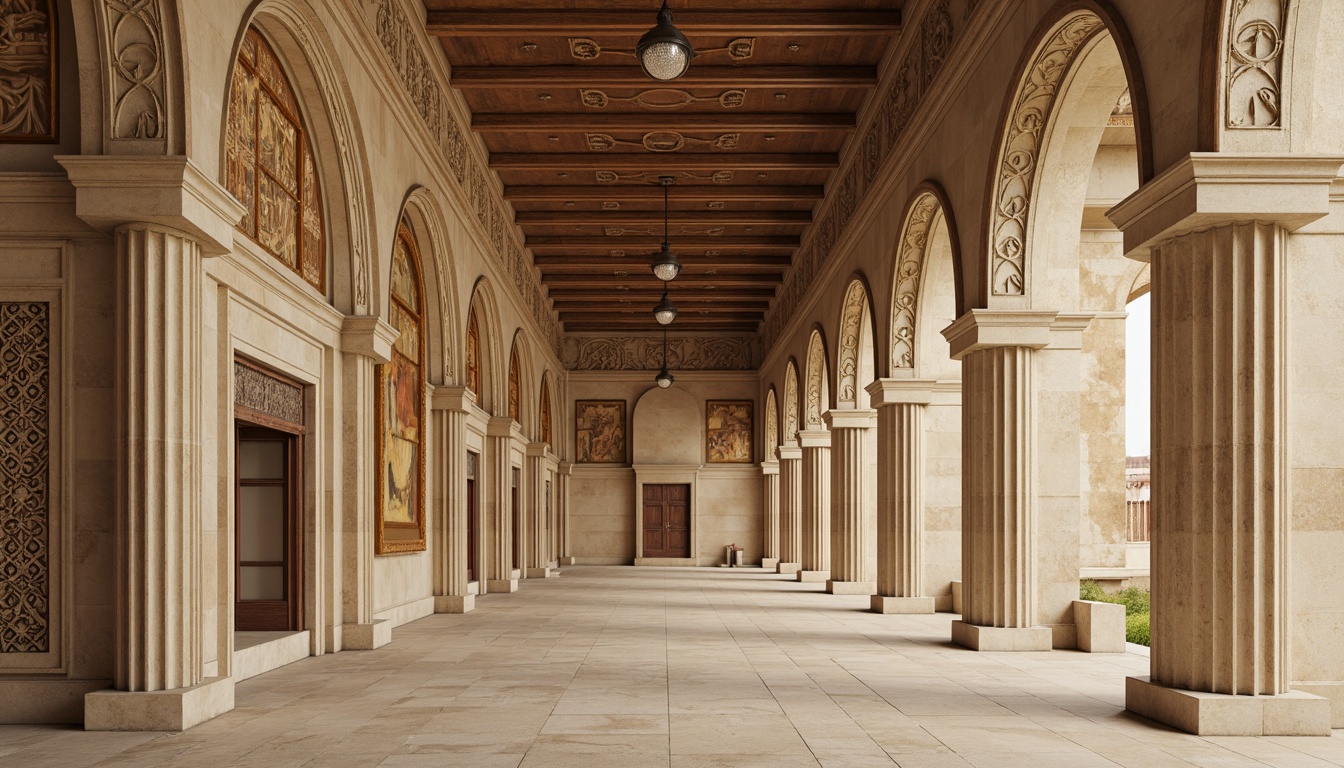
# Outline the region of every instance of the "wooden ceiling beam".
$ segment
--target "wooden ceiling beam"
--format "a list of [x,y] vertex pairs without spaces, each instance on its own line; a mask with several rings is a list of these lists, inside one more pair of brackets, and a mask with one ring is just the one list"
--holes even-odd
[[[640,201],[661,204],[663,195],[661,187],[652,183],[645,185],[603,185],[508,186],[504,190],[504,197],[511,202],[585,202],[619,200],[623,202]],[[669,194],[675,209],[677,203],[691,201],[758,202],[784,202],[818,200],[824,196],[824,187],[812,185],[784,186],[727,186],[673,185]]]
[[[486,37],[589,37],[612,34],[641,35],[655,24],[657,14],[652,9],[586,11],[539,9],[432,9],[427,13],[426,27],[430,34],[445,38]],[[731,10],[721,9],[687,9],[675,11],[675,25],[685,33],[695,35],[729,35],[740,37],[776,35],[794,37],[845,36],[867,34],[891,35],[900,31],[902,19],[900,10],[768,9]]]
[[[678,211],[670,216],[670,226],[675,234],[676,228],[687,226],[740,226],[794,224],[810,224],[812,220],[811,211],[705,211]],[[535,224],[564,225],[663,225],[664,219],[662,211],[524,211],[515,213],[515,222],[520,225]]]
[[[769,286],[782,282],[783,276],[777,272],[757,272],[755,273],[737,273],[710,275],[706,274],[681,274],[669,289],[675,294],[678,286],[710,284],[719,285],[752,284]],[[611,286],[616,283],[623,283],[637,285],[662,285],[660,281],[649,272],[633,273],[623,278],[610,275],[550,274],[545,276],[544,283],[550,286],[565,285],[578,285]]]
[[[655,334],[663,328],[650,319],[647,324],[642,323],[636,324],[632,323],[615,325],[609,322],[597,323],[564,323],[567,332],[578,333],[609,333],[614,330],[633,332],[647,331]],[[675,325],[681,324],[682,326],[700,333],[718,332],[725,333],[753,333],[760,327],[758,322],[747,323],[711,321],[707,322],[683,323],[679,320]],[[681,372],[674,368],[674,372],[680,376]]]
[[472,128],[479,133],[546,133],[550,134],[581,133],[585,134],[624,131],[658,132],[667,131],[719,131],[739,133],[813,133],[821,131],[848,131],[855,127],[857,118],[851,113],[741,113],[726,111],[717,113],[582,113],[478,113],[472,116]]
[[[546,255],[534,257],[534,263],[545,273],[556,271],[605,270],[609,272],[614,269],[637,270],[649,270],[653,256],[641,254],[632,254],[622,257],[600,256]],[[783,255],[740,257],[729,259],[721,257],[679,256],[684,269],[695,270],[705,269],[742,270],[779,268],[786,269],[791,263],[791,257]]]
[[833,153],[641,153],[495,153],[490,155],[490,166],[497,171],[527,170],[532,171],[610,171],[615,173],[648,172],[652,183],[657,173],[692,172],[796,170],[830,170],[838,167],[838,155]]
[[[702,309],[751,310],[762,312],[769,308],[769,301],[765,299],[741,300],[721,300],[678,298],[675,302],[680,309],[687,311],[698,311]],[[574,311],[610,306],[617,306],[625,308],[634,308],[644,303],[622,298],[615,304],[604,304],[592,301],[562,299],[552,302],[557,312]],[[656,303],[657,297],[650,300]]]
[[[589,88],[631,87],[644,89],[657,87],[638,66],[591,66],[559,65],[555,66],[461,66],[452,68],[451,84],[458,89],[556,88],[565,87]],[[858,66],[776,66],[766,65],[746,68],[738,66],[693,66],[675,82],[675,88],[770,88],[774,89],[845,88],[866,88],[874,86],[878,80],[876,67]]]
[[[601,303],[624,300],[649,302],[650,307],[661,298],[662,289],[648,286],[609,286],[602,288],[583,286],[548,285],[548,297],[553,301],[582,301]],[[697,301],[737,301],[772,300],[775,292],[773,287],[735,285],[731,286],[689,286],[678,290],[678,300]]]

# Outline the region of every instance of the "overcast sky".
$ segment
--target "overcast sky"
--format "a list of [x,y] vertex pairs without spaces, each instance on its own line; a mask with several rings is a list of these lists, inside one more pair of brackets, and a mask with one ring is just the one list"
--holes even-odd
[[1128,315],[1126,322],[1126,450],[1127,456],[1146,456],[1150,454],[1150,332],[1150,292],[1128,304]]

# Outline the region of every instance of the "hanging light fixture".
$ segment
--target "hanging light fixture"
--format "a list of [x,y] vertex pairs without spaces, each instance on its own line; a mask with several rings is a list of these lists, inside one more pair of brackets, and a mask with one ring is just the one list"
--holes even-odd
[[678,314],[677,308],[671,303],[669,295],[666,289],[665,289],[660,301],[654,308],[653,313],[656,320],[659,324],[665,326],[673,322],[676,318]]
[[664,190],[664,236],[661,246],[660,254],[651,265],[652,272],[659,279],[665,282],[671,281],[677,277],[682,269],[682,265],[670,248],[668,237],[669,228],[668,223],[668,190],[674,180],[674,176],[660,176],[658,180]]
[[672,80],[684,74],[695,53],[689,41],[673,23],[673,17],[666,0],[664,0],[658,15],[657,24],[641,37],[636,47],[636,54],[645,73],[654,80],[665,81]]
[[675,380],[668,370],[667,365],[667,329],[664,325],[663,334],[663,361],[662,368],[655,378],[655,382],[661,388],[667,389],[673,384]]

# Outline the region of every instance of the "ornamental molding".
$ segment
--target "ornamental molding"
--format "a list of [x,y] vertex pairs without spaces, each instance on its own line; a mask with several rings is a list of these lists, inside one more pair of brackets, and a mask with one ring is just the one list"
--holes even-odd
[[799,426],[798,381],[797,370],[791,360],[786,371],[784,394],[785,401],[784,406],[784,441],[795,441]]
[[1289,0],[1234,0],[1229,6],[1225,32],[1226,50],[1225,97],[1225,124],[1228,129],[1282,129],[1281,101],[1286,29]]
[[773,388],[767,392],[766,405],[765,444],[767,451],[767,456],[771,456],[774,448],[779,444],[778,437],[779,426],[778,421],[778,411],[775,393]]
[[858,279],[850,282],[843,305],[839,341],[837,372],[837,402],[840,407],[857,408],[858,388],[859,345],[863,329],[863,324],[868,314],[868,304],[867,293],[863,284]]
[[561,351],[561,330],[557,319],[551,310],[537,270],[526,254],[522,238],[500,188],[485,162],[470,144],[471,128],[453,106],[453,93],[426,51],[423,27],[413,22],[398,0],[365,0],[373,32],[389,59],[397,78],[445,162],[451,178],[481,228],[484,240],[510,279],[521,302],[530,312],[543,337],[557,356]]
[[298,386],[270,375],[256,367],[235,361],[234,368],[235,404],[295,425],[304,425],[303,389]]
[[[607,337],[583,337],[567,336],[563,342],[562,363],[570,370],[595,371],[658,371],[663,365],[663,348],[661,338],[645,336]],[[760,349],[758,343],[750,337],[709,337],[691,336],[668,339],[667,366],[672,371],[752,371],[760,365]]]
[[1033,203],[1043,137],[1054,108],[1060,85],[1080,50],[1104,28],[1102,20],[1093,13],[1078,13],[1064,21],[1036,51],[1034,59],[1022,77],[1006,126],[998,158],[990,221],[991,252],[990,267],[990,285],[993,296],[1025,296],[1028,290],[1025,263],[1031,207]]
[[121,140],[166,142],[169,132],[166,43],[161,0],[104,0],[101,4],[105,50],[108,56],[108,123],[111,138]]
[[915,359],[917,306],[928,241],[933,221],[941,205],[934,194],[925,192],[919,196],[911,207],[898,241],[898,261],[893,283],[892,314],[889,367],[893,370],[914,368]]
[[825,385],[826,367],[824,343],[819,332],[813,331],[809,340],[806,365],[805,402],[804,420],[806,429],[824,429],[822,415],[825,408],[823,402],[823,392]]
[[599,89],[579,89],[581,103],[586,107],[593,109],[604,109],[612,102],[623,102],[650,109],[672,110],[705,103],[716,103],[721,107],[727,109],[741,108],[745,104],[746,91],[741,89],[732,89],[708,96],[698,96],[687,90],[672,88],[655,88],[636,92],[628,96],[615,95]]

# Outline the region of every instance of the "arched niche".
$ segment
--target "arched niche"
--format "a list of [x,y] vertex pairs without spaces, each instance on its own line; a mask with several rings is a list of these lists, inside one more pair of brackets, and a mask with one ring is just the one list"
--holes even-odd
[[[700,402],[683,389],[674,386],[666,389],[652,388],[640,397],[634,408],[632,422],[632,453],[635,478],[634,499],[635,565],[698,565],[697,519],[700,506],[697,494],[699,477],[704,461],[704,417]],[[649,499],[667,488],[684,486],[689,505],[686,518],[687,538],[684,551],[671,555],[660,549],[651,548],[652,538],[647,535],[650,522]]]

